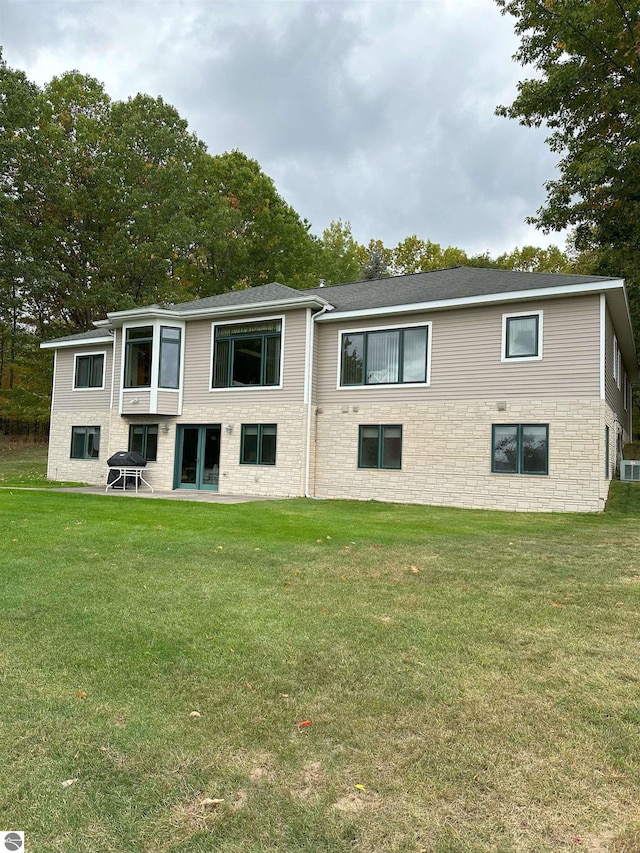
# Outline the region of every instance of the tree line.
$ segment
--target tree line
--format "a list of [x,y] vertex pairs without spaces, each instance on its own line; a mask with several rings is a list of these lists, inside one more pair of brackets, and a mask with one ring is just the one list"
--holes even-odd
[[496,0],[504,13],[512,15],[522,44],[515,58],[536,68],[536,78],[522,82],[514,104],[497,108],[499,113],[528,125],[546,125],[550,130],[549,144],[559,155],[559,178],[547,184],[548,200],[531,220],[544,231],[571,228],[567,250],[527,246],[499,256],[475,255],[411,235],[392,248],[373,238],[366,246],[354,240],[350,223],[337,219],[319,237],[283,198],[258,163],[237,150],[212,156],[172,105],[142,93],[125,101],[112,101],[99,81],[73,70],[40,87],[0,59],[0,429],[15,421],[46,421],[49,409],[50,357],[38,349],[41,340],[85,330],[108,312],[144,304],[180,302],[275,281],[299,288],[463,265],[546,272],[576,272],[626,276],[634,321],[640,314],[640,161],[639,116],[640,98],[640,0]]

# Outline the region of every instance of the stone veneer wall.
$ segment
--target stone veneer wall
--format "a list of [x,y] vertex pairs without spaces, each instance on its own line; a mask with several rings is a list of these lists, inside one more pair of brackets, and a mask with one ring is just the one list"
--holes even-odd
[[[557,400],[508,401],[505,411],[498,411],[495,403],[444,402],[430,405],[359,406],[350,407],[334,405],[318,408],[313,492],[317,497],[391,501],[476,508],[528,511],[598,511],[604,508],[610,482],[604,479],[604,419],[613,420],[607,406],[599,399],[577,399],[569,401]],[[491,426],[502,423],[549,423],[549,474],[544,476],[491,474]],[[366,470],[357,468],[358,428],[362,424],[403,424],[402,470]]]
[[[106,483],[107,471],[106,460],[109,456],[110,436],[110,416],[108,410],[92,411],[77,410],[72,412],[66,411],[54,411],[51,416],[48,459],[47,476],[49,480],[82,482],[97,485]],[[86,460],[70,459],[72,426],[97,426],[101,427],[99,459]]]
[[[148,462],[145,477],[156,490],[173,490],[177,425],[208,425],[221,424],[221,439],[219,492],[223,494],[256,495],[283,497],[304,495],[305,478],[306,424],[306,406],[260,404],[251,406],[217,407],[215,411],[208,407],[185,407],[180,418],[166,418],[150,415],[144,418],[128,418],[115,414],[111,421],[110,448],[104,460],[115,451],[128,448],[129,423],[159,423],[157,462]],[[277,423],[276,466],[239,465],[241,427],[242,423]],[[233,424],[233,429],[229,434],[225,429],[225,424]],[[165,433],[162,427],[166,424],[170,430]]]
[[[497,412],[495,404],[467,403],[445,403],[428,406],[362,406],[354,407],[329,406],[311,410],[317,427],[312,430],[310,493],[316,497],[390,501],[463,507],[531,511],[602,511],[611,481],[605,477],[605,425],[610,425],[610,465],[615,465],[615,415],[602,400],[580,399],[569,402],[558,400],[508,402],[506,412]],[[287,497],[305,494],[306,406],[257,405],[217,411],[215,417],[208,408],[186,409],[180,419],[149,416],[143,422],[160,424],[157,463],[148,463],[146,477],[157,490],[173,489],[176,424],[221,424],[220,493]],[[71,480],[101,485],[106,483],[107,459],[114,451],[127,449],[130,419],[114,413],[79,411],[52,414],[47,477],[54,480]],[[549,423],[549,476],[491,474],[491,425],[497,423]],[[403,424],[402,470],[392,471],[357,469],[358,425],[365,424]],[[278,423],[276,466],[239,465],[241,423]],[[71,426],[101,426],[100,458],[96,460],[70,460]],[[235,424],[232,433],[225,432],[226,423]]]

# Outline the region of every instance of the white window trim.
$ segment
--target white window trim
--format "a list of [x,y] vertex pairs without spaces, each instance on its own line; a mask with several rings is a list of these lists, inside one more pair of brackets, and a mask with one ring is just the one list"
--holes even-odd
[[[533,310],[513,313],[504,313],[502,316],[502,334],[501,361],[504,363],[516,363],[538,361],[542,360],[543,356],[543,310]],[[538,321],[538,328],[537,355],[529,356],[517,356],[507,357],[507,320],[515,318],[533,317],[537,315]]]
[[[284,386],[284,363],[285,341],[285,315],[279,315],[242,317],[222,322],[212,322],[211,331],[208,386],[210,392],[218,393],[241,392],[273,391],[282,390]],[[215,329],[220,326],[239,325],[274,321],[279,319],[281,325],[280,368],[279,372],[280,380],[278,385],[236,385],[221,387],[213,387],[213,364],[215,341]]]
[[624,408],[626,412],[628,409],[628,401],[629,397],[628,388],[628,377],[625,371],[623,379],[623,388]]
[[[123,414],[125,394],[129,396],[149,394],[149,409],[143,414],[150,415],[157,414],[158,402],[158,392],[173,394],[178,394],[178,415],[182,415],[182,407],[184,380],[184,364],[186,329],[185,321],[171,319],[170,322],[163,318],[128,323],[124,324],[121,330],[120,385],[119,414]],[[152,345],[151,386],[139,388],[124,388],[127,334],[127,330],[152,326]],[[162,326],[181,329],[181,339],[179,385],[178,389],[166,389],[159,386],[160,336]]]
[[[88,352],[84,352],[74,353],[73,374],[73,391],[85,392],[90,391],[101,391],[105,389],[106,357],[107,356],[106,351],[92,351]],[[87,387],[81,386],[76,386],[76,367],[78,358],[96,355],[102,355],[103,359],[102,382],[100,386]]]
[[[356,391],[378,389],[421,388],[430,387],[431,369],[432,337],[432,321],[422,321],[424,322],[405,323],[381,326],[350,328],[338,329],[337,356],[337,368],[336,389],[342,391]],[[383,331],[391,331],[399,329],[411,329],[414,328],[428,328],[427,343],[427,366],[425,382],[402,383],[378,383],[341,385],[342,335],[347,334],[369,333]]]

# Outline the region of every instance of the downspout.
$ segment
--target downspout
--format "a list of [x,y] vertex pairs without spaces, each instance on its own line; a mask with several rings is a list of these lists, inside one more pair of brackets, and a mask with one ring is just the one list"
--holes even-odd
[[307,342],[305,384],[305,395],[307,406],[307,424],[306,447],[305,476],[305,487],[304,496],[311,499],[310,488],[310,462],[311,440],[311,417],[313,393],[314,345],[314,334],[315,324],[316,320],[333,307],[329,304],[325,304],[315,315],[311,315],[311,309],[308,309],[307,320],[306,338]]

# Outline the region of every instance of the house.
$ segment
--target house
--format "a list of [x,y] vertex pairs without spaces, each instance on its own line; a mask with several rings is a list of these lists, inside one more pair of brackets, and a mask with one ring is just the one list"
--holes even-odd
[[512,510],[602,511],[622,444],[631,437],[631,387],[639,375],[624,281],[615,278],[527,273],[458,267],[449,269],[299,291],[276,283],[175,305],[154,305],[111,313],[91,331],[41,344],[55,353],[48,478],[105,484],[107,458],[117,450],[137,450],[149,460],[145,474],[156,490],[189,489],[253,495],[359,499]]

